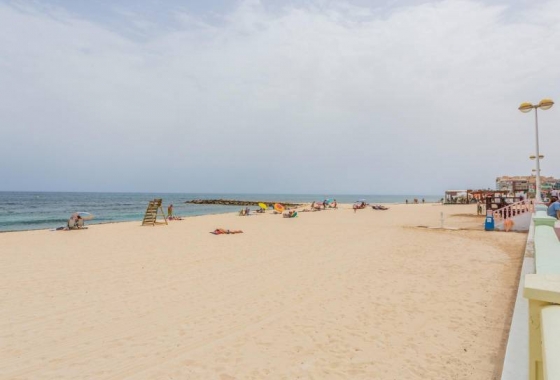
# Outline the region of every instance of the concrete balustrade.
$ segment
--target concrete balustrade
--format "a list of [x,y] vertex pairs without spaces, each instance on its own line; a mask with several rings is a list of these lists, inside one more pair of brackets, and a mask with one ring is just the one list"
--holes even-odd
[[546,210],[539,210],[534,213],[533,219],[535,226],[540,226],[542,225],[554,227],[554,225],[557,220],[556,218],[548,216]]
[[[560,380],[560,242],[553,227],[556,219],[548,217],[545,210],[537,210],[533,217],[529,230],[520,279],[519,287],[510,329],[501,380],[553,380]],[[544,219],[545,223],[539,224],[538,219]]]
[[[535,269],[537,273],[525,275],[524,297],[529,300],[529,380],[552,380],[560,379],[560,243],[553,227],[556,218],[550,218],[554,221],[551,226],[542,213],[538,210],[533,219],[535,223],[534,240]],[[543,224],[537,225],[537,219],[546,220]]]
[[537,274],[560,274],[560,243],[553,227],[546,225],[541,225],[539,226],[535,226],[535,235],[534,239],[535,249],[535,265]]
[[552,275],[530,274],[525,277],[524,296],[529,299],[529,380],[553,380],[560,379],[560,274]]

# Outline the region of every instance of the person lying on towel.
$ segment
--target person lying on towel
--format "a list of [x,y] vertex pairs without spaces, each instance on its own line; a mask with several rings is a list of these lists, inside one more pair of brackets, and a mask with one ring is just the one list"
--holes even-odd
[[228,230],[221,228],[217,228],[217,229],[211,232],[211,233],[216,235],[223,234],[232,234],[243,233],[243,231],[241,230]]

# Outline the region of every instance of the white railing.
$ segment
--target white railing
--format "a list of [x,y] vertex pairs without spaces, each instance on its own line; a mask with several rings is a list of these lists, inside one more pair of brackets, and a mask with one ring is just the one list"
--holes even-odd
[[531,213],[535,210],[532,201],[527,200],[523,200],[509,205],[494,211],[493,214],[495,222],[500,222],[506,219],[506,218],[510,218],[527,213]]

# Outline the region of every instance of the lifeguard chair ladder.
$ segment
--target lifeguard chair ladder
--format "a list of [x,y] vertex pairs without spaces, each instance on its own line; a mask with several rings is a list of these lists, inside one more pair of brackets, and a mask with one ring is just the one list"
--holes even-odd
[[[146,211],[143,219],[142,226],[149,225],[153,226],[157,224],[163,224],[168,225],[162,206],[162,199],[155,199],[150,201]],[[157,218],[160,211],[164,221],[158,223]]]

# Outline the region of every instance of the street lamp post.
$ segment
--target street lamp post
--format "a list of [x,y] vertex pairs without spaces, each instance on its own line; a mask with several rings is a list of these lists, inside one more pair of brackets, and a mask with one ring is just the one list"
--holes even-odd
[[533,108],[535,111],[535,125],[536,147],[536,181],[535,183],[536,187],[536,191],[535,198],[537,203],[542,203],[541,193],[540,170],[539,138],[538,133],[538,116],[537,109],[540,108],[543,110],[547,110],[551,108],[555,103],[550,99],[543,99],[536,105],[526,102],[522,103],[518,108],[521,112],[526,113],[530,112]]
[[[536,184],[537,179],[536,172],[537,174],[537,170],[536,169],[532,169],[532,176],[535,176],[535,198],[537,193],[536,188],[537,182]],[[535,154],[528,157],[532,160],[535,160],[536,158]],[[539,155],[539,160],[542,160],[544,157],[544,155]],[[539,176],[538,176],[540,180],[540,175]],[[540,171],[539,173],[540,174]]]

